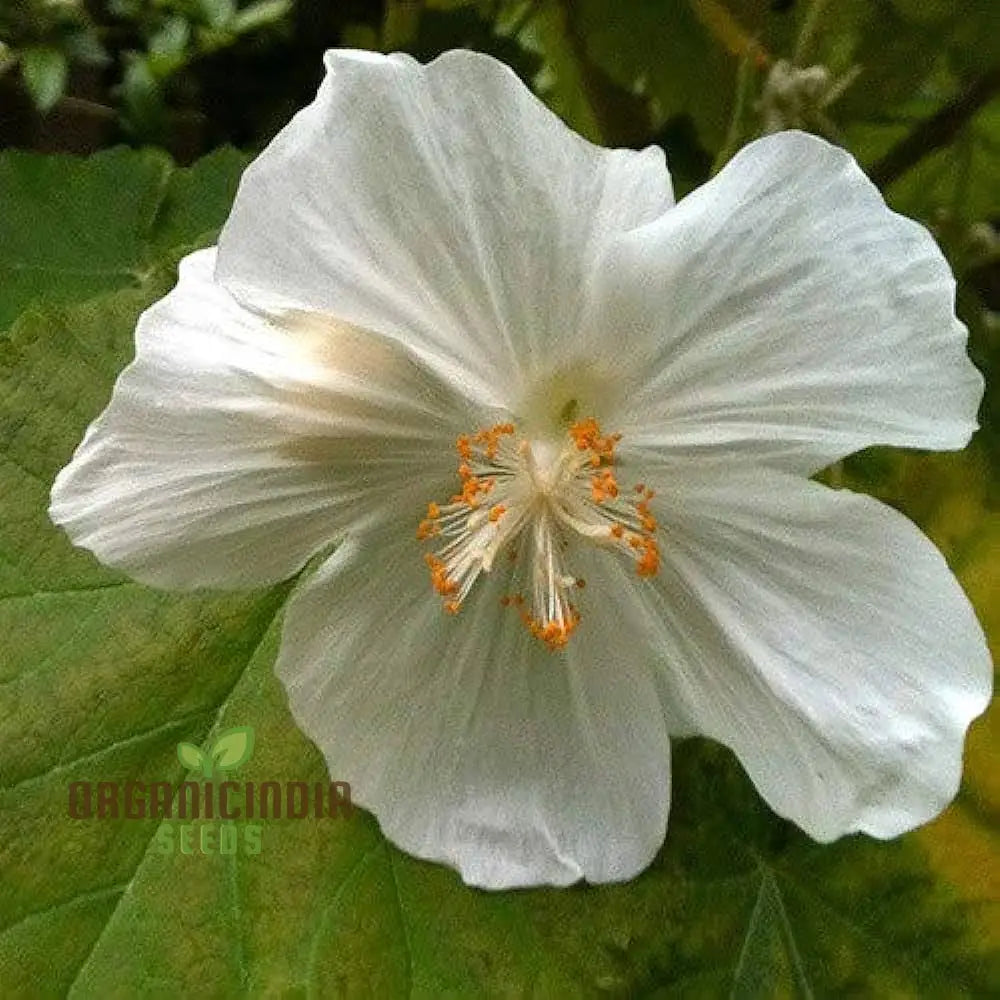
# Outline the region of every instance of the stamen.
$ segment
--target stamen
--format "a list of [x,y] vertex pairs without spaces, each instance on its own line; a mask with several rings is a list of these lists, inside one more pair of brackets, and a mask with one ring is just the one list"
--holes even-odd
[[563,569],[563,559],[570,540],[577,537],[618,550],[634,561],[638,576],[650,577],[659,571],[660,552],[654,536],[658,524],[650,506],[655,494],[640,482],[629,495],[622,494],[614,467],[619,434],[605,435],[593,416],[570,424],[563,447],[516,438],[515,426],[507,421],[456,439],[460,488],[445,504],[431,502],[416,531],[420,541],[435,540],[441,547],[425,556],[434,590],[442,596],[446,612],[457,613],[480,573],[492,571],[498,553],[507,552],[513,577],[523,579],[524,589],[501,598],[502,606],[515,608],[528,631],[552,651],[563,649],[581,622],[581,614],[569,595],[584,588],[586,582]]

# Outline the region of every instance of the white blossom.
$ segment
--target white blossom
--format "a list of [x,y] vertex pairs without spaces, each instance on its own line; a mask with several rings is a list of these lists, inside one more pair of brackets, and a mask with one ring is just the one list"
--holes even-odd
[[905,517],[872,499],[809,479],[829,463],[872,444],[955,450],[968,442],[984,385],[966,355],[966,330],[954,315],[954,279],[924,228],[890,211],[848,153],[805,133],[781,132],[748,145],[719,175],[676,205],[661,151],[601,150],[569,131],[499,62],[457,51],[423,66],[406,56],[334,51],[316,102],[296,116],[246,172],[218,246],[183,260],[177,287],[139,319],[135,358],[53,489],[51,517],[101,560],[160,587],[251,587],[283,581],[336,542],[320,568],[301,581],[288,605],[277,667],[294,717],[392,841],[411,853],[453,865],[469,883],[490,888],[630,879],[648,864],[665,838],[670,788],[669,737],[699,732],[731,747],[771,807],[823,842],[855,830],[890,838],[936,815],[957,792],[965,730],[990,697],[990,658],[976,617],[941,555]]

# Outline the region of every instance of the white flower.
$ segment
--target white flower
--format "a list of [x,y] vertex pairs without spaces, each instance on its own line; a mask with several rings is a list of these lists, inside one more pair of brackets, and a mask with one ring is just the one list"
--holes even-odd
[[296,719],[398,846],[457,867],[466,881],[485,888],[628,879],[648,864],[665,837],[670,784],[668,736],[699,732],[731,746],[772,808],[824,842],[853,830],[890,838],[934,816],[957,792],[964,730],[987,703],[991,681],[988,651],[974,613],[941,556],[907,519],[871,499],[809,481],[824,465],[871,444],[960,449],[972,433],[983,382],[967,358],[949,269],[924,228],[891,212],[848,154],[805,133],[780,133],[749,145],[713,180],[675,206],[661,153],[597,149],[566,129],[500,63],[461,51],[422,66],[408,57],[337,51],[315,103],[297,115],[246,173],[218,246],[185,259],[177,287],[139,319],[136,357],[53,489],[51,517],[102,560],[154,585],[249,587],[286,579],[332,541],[340,545],[289,602],[278,666]]

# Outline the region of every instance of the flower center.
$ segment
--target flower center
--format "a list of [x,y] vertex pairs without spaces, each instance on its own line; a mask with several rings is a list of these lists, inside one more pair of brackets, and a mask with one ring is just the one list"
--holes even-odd
[[434,589],[442,596],[447,612],[457,613],[480,573],[491,571],[500,555],[509,557],[515,582],[521,584],[501,601],[516,610],[529,631],[553,650],[564,647],[582,617],[571,597],[585,582],[567,570],[564,560],[572,541],[583,539],[621,552],[634,562],[639,576],[653,576],[659,568],[656,522],[649,508],[654,492],[640,483],[623,495],[615,475],[615,449],[621,435],[604,436],[595,418],[588,418],[571,424],[562,442],[521,438],[512,423],[503,423],[457,439],[459,490],[445,503],[431,503],[417,530],[417,538],[440,546],[425,556]]

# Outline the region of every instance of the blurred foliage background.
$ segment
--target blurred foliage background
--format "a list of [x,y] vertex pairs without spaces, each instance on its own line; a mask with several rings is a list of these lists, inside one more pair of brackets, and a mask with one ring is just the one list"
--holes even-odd
[[491,896],[464,889],[453,874],[395,853],[366,818],[333,834],[310,823],[265,830],[270,853],[235,873],[218,857],[159,859],[148,852],[155,823],[72,827],[64,820],[64,780],[182,779],[173,751],[177,740],[206,741],[219,725],[255,724],[261,749],[258,777],[321,780],[324,764],[294,728],[271,668],[277,636],[274,620],[288,591],[226,599],[162,595],[122,580],[69,547],[45,516],[48,487],[130,356],[135,317],[171,285],[178,256],[215,239],[246,161],[316,92],[324,49],[337,45],[407,51],[425,60],[452,46],[485,50],[509,64],[569,125],[600,144],[664,147],[679,195],[706,180],[744,143],[767,131],[796,126],[821,133],[852,151],[895,208],[930,227],[956,270],[958,311],[970,329],[970,351],[988,379],[979,435],[962,454],[932,455],[872,449],[827,472],[828,481],[870,492],[909,514],[940,546],[971,597],[997,654],[1000,642],[1000,3],[994,0],[78,0],[0,0],[0,163],[0,499],[0,634],[11,637],[0,664],[0,988],[4,996],[446,996],[1000,996],[1000,715],[995,708],[972,727],[960,797],[938,821],[888,846],[857,837],[820,849],[768,812],[727,754],[694,741],[679,748],[668,842],[653,868],[629,886]]

